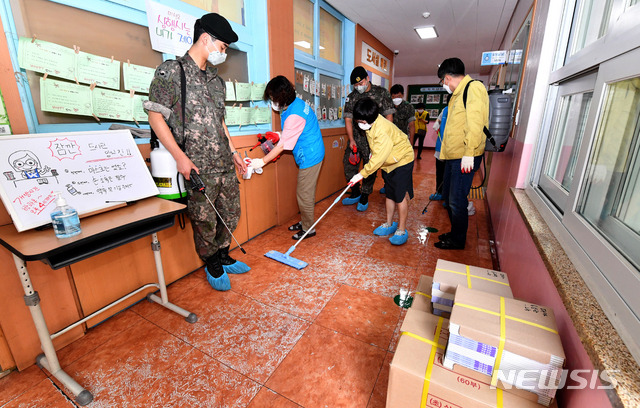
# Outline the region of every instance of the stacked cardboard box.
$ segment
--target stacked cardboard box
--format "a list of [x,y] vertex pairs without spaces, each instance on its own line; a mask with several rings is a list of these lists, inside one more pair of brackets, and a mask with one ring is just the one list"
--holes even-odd
[[407,313],[401,329],[402,333],[390,367],[387,408],[431,407],[481,408],[485,407],[524,408],[540,408],[537,403],[491,387],[487,381],[481,381],[449,369],[443,366],[443,354],[447,343],[448,333],[449,320],[412,308]]
[[418,285],[415,291],[411,308],[417,310],[419,310],[430,313],[432,312],[431,301],[431,294],[433,278],[423,274],[420,278]]
[[505,297],[513,298],[508,279],[505,273],[488,269],[438,259],[433,279],[433,283],[431,292],[433,307],[433,313],[440,316],[449,317],[453,306],[456,289],[458,285],[483,291]]
[[481,291],[458,286],[449,326],[450,334],[443,365],[448,368],[467,375],[475,380],[488,383],[525,398],[534,400],[543,405],[549,405],[559,385],[565,358],[560,338],[558,334],[554,315],[551,309],[522,301],[510,299]]

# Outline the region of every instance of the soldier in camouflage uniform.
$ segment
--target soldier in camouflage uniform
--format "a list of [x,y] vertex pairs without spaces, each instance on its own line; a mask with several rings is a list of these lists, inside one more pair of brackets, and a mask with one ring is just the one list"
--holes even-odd
[[[178,171],[189,181],[192,169],[198,173],[205,184],[207,194],[229,228],[234,231],[240,218],[240,204],[239,183],[235,170],[245,173],[246,166],[234,146],[224,121],[226,88],[214,65],[224,62],[228,45],[238,39],[227,20],[218,14],[210,13],[197,20],[194,29],[194,44],[185,55],[174,60],[166,61],[157,68],[150,87],[149,99],[144,106],[149,115],[149,123],[162,144],[176,160]],[[202,193],[191,193],[188,203],[188,213],[192,223],[197,252],[206,265],[205,269],[209,283],[217,290],[230,290],[230,281],[227,273],[246,273],[250,268],[243,263],[233,259],[228,254],[231,237]],[[183,118],[181,78],[183,69],[186,81],[185,109]]]
[[390,92],[393,103],[395,106],[396,112],[393,116],[393,123],[403,132],[409,137],[409,141],[413,141],[415,130],[415,108],[408,102],[404,98],[404,88],[401,84],[396,84],[391,87]]
[[[378,105],[380,113],[389,121],[393,121],[393,114],[396,112],[388,90],[379,86],[370,83],[366,70],[361,66],[357,66],[352,72],[350,77],[351,83],[355,88],[346,99],[344,110],[345,126],[349,139],[349,143],[345,150],[343,161],[345,177],[348,183],[359,170],[359,164],[353,165],[348,161],[354,144],[364,165],[369,162],[370,151],[365,132],[359,128],[353,118],[353,108],[358,100],[368,97],[374,100]],[[366,211],[368,207],[368,196],[372,193],[376,175],[375,173],[362,181],[362,192],[358,183],[352,187],[350,196],[342,200],[342,205],[350,205],[358,203],[357,211]]]

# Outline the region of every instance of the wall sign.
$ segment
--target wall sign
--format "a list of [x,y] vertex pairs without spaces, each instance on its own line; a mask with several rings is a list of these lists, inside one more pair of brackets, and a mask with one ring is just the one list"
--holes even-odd
[[382,72],[389,75],[390,64],[390,60],[377,51],[372,47],[367,44],[366,42],[362,42],[362,49],[361,62]]
[[155,2],[147,0],[146,5],[149,32],[152,49],[161,52],[173,55],[180,56],[184,55],[191,46],[193,42],[193,32],[194,24],[197,18],[183,12]]

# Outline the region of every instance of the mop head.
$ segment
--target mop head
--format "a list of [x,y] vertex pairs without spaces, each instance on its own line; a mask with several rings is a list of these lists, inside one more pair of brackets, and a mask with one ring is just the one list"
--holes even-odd
[[227,265],[223,265],[223,268],[226,273],[233,274],[242,274],[247,272],[251,270],[251,269],[248,265],[243,262],[239,261],[236,260],[233,264]]
[[230,280],[226,272],[222,273],[224,274],[217,278],[212,277],[209,273],[207,267],[205,267],[206,277],[209,284],[215,289],[219,291],[227,291],[231,289],[231,285]]
[[293,248],[292,246],[287,253],[283,254],[272,250],[266,253],[265,256],[272,259],[297,269],[300,270],[306,267],[308,263],[298,259],[291,257],[290,254]]

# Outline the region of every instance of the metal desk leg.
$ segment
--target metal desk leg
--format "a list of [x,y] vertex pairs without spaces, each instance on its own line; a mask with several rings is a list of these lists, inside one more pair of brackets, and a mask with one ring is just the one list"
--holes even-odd
[[14,254],[13,258],[25,293],[24,300],[30,311],[35,327],[37,331],[44,354],[39,355],[36,360],[38,364],[46,369],[68,389],[75,395],[77,403],[82,406],[89,404],[93,399],[93,395],[81,386],[66,373],[61,369],[54,346],[41,309],[39,296],[33,287],[26,267],[26,263]]
[[161,298],[154,294],[148,294],[146,298],[150,301],[153,301],[185,317],[185,320],[190,323],[194,323],[198,320],[195,314],[185,310],[174,304],[168,301],[165,279],[164,278],[164,274],[160,252],[160,244],[157,237],[157,233],[152,233],[152,248],[154,255],[160,292]]

